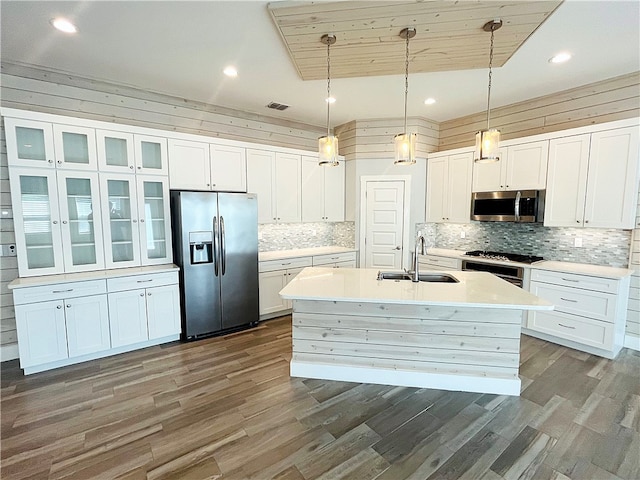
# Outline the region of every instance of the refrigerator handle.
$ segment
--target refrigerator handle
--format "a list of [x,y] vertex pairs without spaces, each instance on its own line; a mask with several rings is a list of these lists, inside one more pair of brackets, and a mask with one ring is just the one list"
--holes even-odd
[[224,218],[220,215],[220,244],[221,272],[221,276],[225,275],[226,269],[226,252],[225,237],[225,233]]
[[218,275],[218,243],[217,238],[218,224],[218,220],[217,216],[214,216],[213,221],[213,244],[214,266],[214,270],[216,278]]

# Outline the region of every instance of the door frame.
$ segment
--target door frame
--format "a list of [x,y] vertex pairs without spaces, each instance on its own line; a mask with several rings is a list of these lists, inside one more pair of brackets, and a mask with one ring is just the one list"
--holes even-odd
[[366,256],[365,252],[366,224],[367,198],[366,200],[367,182],[378,183],[396,181],[400,181],[404,183],[403,221],[402,238],[402,257],[403,265],[410,247],[409,242],[410,201],[411,187],[411,175],[364,175],[360,177],[360,203],[358,229],[359,245],[359,267],[364,269]]

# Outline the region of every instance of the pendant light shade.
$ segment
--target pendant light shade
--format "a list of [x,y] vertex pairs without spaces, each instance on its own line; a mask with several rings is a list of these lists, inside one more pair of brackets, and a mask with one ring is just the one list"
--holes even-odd
[[403,133],[397,134],[394,138],[394,145],[395,159],[394,163],[398,165],[411,165],[416,163],[415,155],[416,133],[407,133],[407,108],[408,86],[409,52],[409,40],[416,35],[416,28],[410,27],[402,30],[398,36],[406,40],[405,75],[405,87],[404,110],[404,128]]
[[487,163],[499,161],[499,153],[500,131],[494,128],[490,128],[490,100],[492,73],[492,69],[494,42],[494,32],[502,27],[502,21],[498,19],[487,22],[483,27],[483,31],[491,32],[491,37],[489,63],[489,73],[487,103],[487,126],[485,130],[479,131],[476,135],[476,142],[474,158],[476,163]]
[[339,164],[338,157],[338,139],[335,135],[331,135],[330,128],[330,106],[331,102],[330,85],[330,46],[336,42],[336,36],[332,34],[326,34],[321,37],[321,42],[327,46],[327,96],[326,100],[327,106],[327,135],[319,138],[318,142],[319,164],[325,166],[336,166]]

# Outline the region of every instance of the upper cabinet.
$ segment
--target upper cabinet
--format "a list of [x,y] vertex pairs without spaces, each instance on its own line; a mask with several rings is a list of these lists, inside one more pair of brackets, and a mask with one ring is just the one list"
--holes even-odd
[[97,170],[96,140],[94,129],[77,126],[62,125],[22,119],[5,118],[5,126],[8,160],[9,165],[82,170]]
[[118,173],[135,173],[136,169],[134,151],[134,136],[132,133],[118,132],[98,129],[96,133],[98,162],[100,171]]
[[634,228],[637,202],[639,145],[637,126],[617,129],[550,140],[549,171],[544,226],[579,226],[599,228],[613,228],[630,229]]
[[302,222],[344,222],[345,206],[345,164],[343,160],[336,166],[320,166],[317,157],[307,156],[302,156]]
[[546,182],[549,140],[514,145],[501,148],[500,161],[490,163],[475,163],[473,169],[473,192],[509,190],[541,190],[546,188]]
[[168,175],[167,138],[145,135],[134,134],[134,153],[136,168],[136,173],[150,175]]
[[258,223],[274,223],[301,222],[301,211],[301,155],[290,154],[263,150],[247,149],[247,191],[258,195]]
[[171,189],[238,192],[246,192],[246,156],[245,149],[240,147],[226,146],[185,140],[169,139],[169,176]]
[[427,166],[426,221],[434,223],[470,223],[471,196],[471,185],[473,165],[473,152],[464,152],[458,154],[429,158]]

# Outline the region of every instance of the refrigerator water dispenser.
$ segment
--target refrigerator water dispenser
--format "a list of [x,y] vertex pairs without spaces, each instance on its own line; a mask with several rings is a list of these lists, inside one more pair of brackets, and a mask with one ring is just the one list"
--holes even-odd
[[190,256],[191,264],[213,263],[213,249],[212,247],[213,231],[198,231],[196,232],[189,232]]

